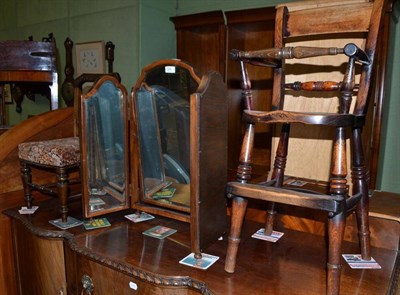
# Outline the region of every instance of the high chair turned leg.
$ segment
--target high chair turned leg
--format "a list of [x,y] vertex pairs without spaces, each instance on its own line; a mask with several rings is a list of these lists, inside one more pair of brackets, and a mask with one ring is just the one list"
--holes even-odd
[[341,266],[341,254],[342,242],[344,237],[345,225],[345,212],[342,212],[328,219],[328,242],[329,244],[328,249],[327,276],[327,295],[339,295],[340,286]]
[[361,130],[357,128],[353,130],[352,137],[353,146],[352,147],[352,168],[353,190],[353,195],[361,193],[362,197],[356,208],[356,213],[358,230],[362,259],[371,260],[370,245],[369,214],[368,178],[368,172],[365,163],[363,152],[361,137]]
[[367,260],[371,260],[370,243],[370,236],[368,211],[369,202],[367,194],[363,194],[362,198],[356,209],[357,222],[359,238],[360,242],[361,252],[362,259]]
[[[290,132],[290,124],[283,124],[281,129],[281,133],[277,149],[274,163],[274,167],[272,175],[272,179],[276,181],[274,187],[283,187],[284,173],[287,161],[288,147]],[[273,227],[275,220],[276,212],[274,203],[269,203],[267,212],[265,225],[264,232],[265,235],[271,235],[273,231]]]
[[32,208],[32,199],[33,201],[31,189],[30,185],[32,181],[31,169],[25,162],[21,162],[21,175],[24,191],[24,197],[26,204],[27,208]]
[[239,246],[242,227],[247,205],[247,199],[235,196],[232,201],[232,209],[231,226],[230,233],[228,239],[228,245],[226,258],[225,265],[225,271],[230,273],[234,273],[235,269],[237,254]]
[[[336,213],[332,212],[329,213],[328,224],[328,251],[327,274],[327,295],[339,295],[340,286],[342,243],[344,235],[346,220],[346,209],[344,204],[340,212]],[[336,129],[336,136],[333,147],[332,156],[332,168],[330,182],[330,195],[342,196],[344,203],[348,193],[348,187],[346,178],[347,174],[346,143],[346,139],[345,128],[341,127]]]
[[[243,223],[247,206],[247,199],[237,196],[232,196],[231,228],[228,240],[228,246],[225,265],[225,271],[232,273],[235,271],[236,259],[240,240],[240,236]],[[251,179],[252,167],[251,168],[252,153],[254,141],[254,124],[248,124],[246,130],[243,142],[237,170],[237,178],[238,182],[246,183]]]
[[58,195],[60,203],[60,208],[61,218],[62,222],[67,222],[68,210],[67,202],[68,196],[68,174],[66,169],[64,168],[57,168],[57,185]]

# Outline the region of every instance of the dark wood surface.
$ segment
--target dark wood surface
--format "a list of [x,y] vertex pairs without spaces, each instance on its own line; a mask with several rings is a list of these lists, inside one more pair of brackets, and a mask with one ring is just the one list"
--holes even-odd
[[227,224],[226,211],[225,187],[227,176],[227,154],[228,144],[227,135],[228,125],[227,121],[228,115],[227,107],[228,103],[228,98],[226,89],[221,75],[214,71],[210,72],[206,75],[204,75],[198,88],[195,94],[191,95],[190,134],[190,146],[191,162],[190,166],[191,180],[190,186],[191,194],[191,229],[192,251],[196,253],[202,252],[208,245],[217,240],[220,235],[224,233]]
[[[47,222],[58,217],[57,202],[54,198],[41,204],[39,210],[32,216],[20,215],[14,210],[8,210],[7,214],[37,237],[48,239],[65,239],[69,254],[66,264],[70,267],[79,269],[77,274],[92,270],[97,277],[99,267],[105,266],[101,281],[102,286],[118,287],[121,291],[126,289],[126,279],[132,278],[134,282],[151,283],[142,285],[143,289],[159,287],[166,283],[184,286],[191,285],[193,290],[201,290],[205,293],[222,294],[296,294],[323,294],[325,290],[325,272],[326,246],[324,237],[286,229],[282,230],[285,234],[276,244],[250,238],[250,235],[263,225],[247,221],[245,226],[235,274],[228,274],[223,270],[225,260],[226,238],[211,245],[205,252],[221,257],[218,261],[206,271],[195,269],[179,264],[180,260],[190,253],[190,245],[189,224],[157,216],[154,220],[135,224],[125,219],[123,215],[132,211],[111,214],[106,216],[113,225],[107,228],[87,231],[81,226],[65,231],[60,231]],[[389,288],[390,279],[397,254],[395,250],[372,248],[372,255],[382,266],[382,270],[352,270],[343,261],[343,271],[341,285],[341,294],[386,294]],[[177,232],[163,241],[142,235],[143,231],[160,224],[177,229]],[[344,242],[344,253],[358,253],[358,244]],[[80,202],[71,203],[71,215],[81,219]],[[70,290],[79,290],[80,276],[68,273],[75,285]],[[93,294],[105,294],[99,286]],[[125,277],[112,283],[113,278]],[[179,288],[180,292],[185,288]]]
[[174,23],[176,31],[177,47],[177,58],[190,62],[202,75],[206,74],[209,70],[214,70],[219,72],[225,78],[225,53],[226,47],[225,40],[226,32],[224,22],[224,17],[222,11],[213,11],[199,14],[172,17],[171,20]]
[[370,207],[371,214],[372,216],[381,217],[385,219],[396,221],[400,223],[400,194],[393,193],[381,191],[374,191],[372,195],[372,199]]
[[19,287],[21,294],[57,294],[60,289],[66,285],[64,266],[63,241],[59,240],[50,241],[46,239],[39,239],[31,232],[25,231],[21,223],[13,222],[13,231],[15,244],[15,258],[17,271],[19,279]]
[[[0,281],[0,285],[3,291],[7,292],[7,294],[17,294],[17,282],[15,269],[14,264],[14,252],[12,243],[12,239],[11,220],[5,214],[0,214]],[[2,211],[6,209],[15,207],[24,204],[23,193],[20,189],[19,191],[4,193],[0,194],[0,210]],[[41,194],[37,194],[35,191],[34,195],[35,201],[41,201],[48,198],[48,197]]]

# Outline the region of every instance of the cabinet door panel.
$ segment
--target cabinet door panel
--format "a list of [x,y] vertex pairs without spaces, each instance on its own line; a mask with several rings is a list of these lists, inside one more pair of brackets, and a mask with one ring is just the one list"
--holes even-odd
[[60,239],[46,239],[37,237],[18,222],[13,219],[13,226],[16,262],[18,271],[20,294],[35,295],[43,295],[66,294],[66,281],[64,256],[63,249],[63,241]]

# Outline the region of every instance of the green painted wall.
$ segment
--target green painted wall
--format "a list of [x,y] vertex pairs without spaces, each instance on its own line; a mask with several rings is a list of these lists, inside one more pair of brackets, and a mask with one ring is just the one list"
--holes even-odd
[[174,16],[176,11],[176,0],[141,0],[140,11],[140,53],[139,59],[140,63],[140,69],[156,60],[168,58],[175,58],[176,44],[175,32],[173,23],[169,19],[170,16]]
[[[76,43],[102,40],[106,42],[111,41],[116,45],[114,70],[121,74],[122,82],[129,92],[135,82],[142,67],[158,59],[175,57],[176,47],[174,24],[168,19],[172,16],[216,9],[229,10],[273,5],[281,1],[251,0],[246,1],[230,0],[120,0],[18,0],[0,0],[0,40],[23,40],[33,35],[34,40],[39,40],[52,32],[56,38],[58,53],[59,84],[60,88],[64,78],[65,56],[64,41],[68,36]],[[8,125],[14,125],[24,120],[29,116],[39,114],[49,110],[49,102],[46,98],[36,95],[36,102],[24,99],[22,106],[22,113],[15,112],[15,105],[7,105]],[[60,107],[65,107],[64,102],[60,98]]]
[[263,7],[274,6],[280,3],[292,2],[294,0],[279,1],[281,0],[248,0],[244,1],[242,0],[177,0],[177,15],[183,15],[196,13],[215,10],[221,10],[225,11],[245,9]]
[[400,3],[396,0],[391,21],[390,43],[389,45],[387,81],[386,96],[384,105],[383,124],[381,138],[381,143],[379,159],[380,159],[378,174],[377,186],[380,190],[400,193],[400,134],[399,130],[400,122],[400,39],[400,26],[399,22],[400,10]]
[[[34,40],[40,40],[51,32],[55,35],[57,44],[59,83],[59,89],[64,79],[65,55],[64,41],[68,36],[76,43],[103,40],[104,42],[111,41],[116,45],[115,53],[114,70],[121,74],[123,84],[127,87],[128,91],[136,80],[140,69],[139,60],[139,27],[140,0],[82,0],[0,0],[0,40],[26,40],[29,36],[33,36]],[[42,97],[37,97],[36,103],[25,98],[22,105],[23,110],[22,114],[15,113],[15,105],[7,105],[8,124],[14,125],[32,115],[38,114],[49,110],[49,103],[47,99]],[[60,98],[60,107],[66,106]]]
[[[39,40],[52,31],[57,40],[58,54],[59,81],[61,86],[64,77],[65,53],[63,42],[68,35],[75,43],[101,40],[114,42],[116,46],[114,70],[121,74],[123,83],[129,92],[135,82],[142,67],[158,59],[175,57],[176,47],[174,25],[168,20],[171,16],[197,13],[206,11],[219,10],[225,11],[270,6],[289,1],[269,0],[112,0],[0,0],[0,40],[21,40],[33,35],[35,40]],[[384,113],[384,128],[380,153],[378,189],[400,193],[399,160],[400,148],[399,137],[395,130],[400,124],[399,112],[400,94],[399,72],[400,32],[399,25],[393,19],[392,24],[387,91]],[[35,103],[25,99],[23,105],[23,113],[16,114],[14,105],[8,105],[8,122],[13,125],[25,119],[30,115],[38,114],[48,110],[49,106],[48,100],[42,97],[38,97]],[[398,19],[400,3],[396,1],[395,14]],[[62,102],[59,107],[65,107]]]

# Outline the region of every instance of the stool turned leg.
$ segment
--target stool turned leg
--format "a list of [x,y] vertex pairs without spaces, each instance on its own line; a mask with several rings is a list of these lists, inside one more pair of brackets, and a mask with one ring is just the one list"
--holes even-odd
[[30,185],[32,181],[31,169],[25,162],[21,162],[21,175],[24,191],[24,199],[26,203],[27,208],[32,208],[32,200],[33,200],[32,196],[31,189]]
[[232,203],[232,210],[231,225],[230,234],[228,238],[228,245],[225,266],[225,271],[230,273],[234,273],[235,269],[236,261],[237,254],[240,241],[240,236],[247,205],[248,200],[241,197],[234,197]]
[[57,186],[58,194],[60,202],[60,209],[62,223],[67,221],[68,208],[67,206],[68,192],[68,176],[67,172],[65,168],[58,168],[57,171]]

